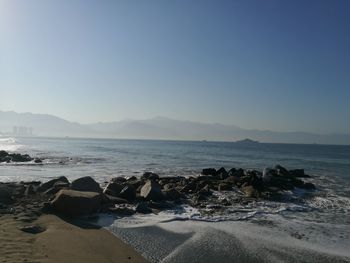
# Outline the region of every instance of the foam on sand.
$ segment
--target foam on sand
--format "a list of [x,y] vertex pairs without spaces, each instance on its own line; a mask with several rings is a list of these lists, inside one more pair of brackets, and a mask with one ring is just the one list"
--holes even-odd
[[[334,227],[327,225],[301,221],[297,219],[287,220],[278,215],[269,215],[269,218],[260,218],[256,222],[238,221],[207,222],[203,221],[196,221],[167,217],[163,214],[159,215],[136,216],[118,219],[107,228],[123,240],[131,245],[146,258],[153,262],[282,262],[350,262],[350,254],[348,250],[350,246],[350,231],[347,226],[338,225]],[[333,229],[327,233],[321,232],[327,229]]]

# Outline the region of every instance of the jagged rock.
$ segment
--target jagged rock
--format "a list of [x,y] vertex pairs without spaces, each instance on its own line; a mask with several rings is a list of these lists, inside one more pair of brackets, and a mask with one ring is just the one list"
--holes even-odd
[[113,181],[108,183],[103,192],[105,194],[106,194],[117,197],[123,189],[124,187],[125,186],[118,182],[113,180]]
[[272,180],[270,179],[276,175],[276,171],[270,168],[265,168],[263,171],[262,179],[264,183],[268,183]]
[[101,193],[102,191],[101,187],[100,186],[94,179],[89,176],[85,176],[87,177],[82,177],[75,180],[71,183],[71,189],[74,190],[80,191],[95,192]]
[[137,204],[135,208],[136,212],[144,214],[148,214],[153,212],[152,211],[148,206],[148,203],[146,202],[142,202],[138,204]]
[[222,167],[216,172],[216,176],[220,179],[223,180],[227,178],[229,176],[228,173],[224,167]]
[[228,175],[231,176],[236,176],[236,171],[238,171],[234,168],[232,168],[228,171]]
[[239,182],[239,177],[235,176],[230,176],[228,177],[224,180],[224,181],[228,183],[235,184],[238,182]]
[[142,179],[150,180],[154,180],[159,179],[159,175],[155,173],[151,172],[146,172],[142,175]]
[[56,178],[49,181],[40,185],[38,189],[39,192],[43,192],[49,189],[50,188],[52,188],[57,182],[61,182],[69,184],[69,183],[68,179],[64,176],[63,176]]
[[36,191],[35,190],[34,186],[30,184],[31,185],[26,186],[25,192],[23,193],[27,196],[30,195],[35,194]]
[[168,184],[164,184],[163,187],[164,191],[166,191],[174,188],[175,186],[175,184],[171,183],[166,183]]
[[123,198],[113,196],[106,194],[104,194],[105,199],[106,197],[105,201],[108,203],[117,204],[124,204],[128,203],[128,200],[127,200]]
[[129,201],[133,201],[136,197],[136,192],[135,188],[131,185],[126,185],[119,194],[118,197],[125,199]]
[[211,190],[210,192],[210,186],[208,185],[206,185],[197,192],[201,195],[208,196],[212,194]]
[[0,186],[0,203],[5,204],[9,204],[13,202],[12,193],[13,195],[13,189],[9,187],[1,185]]
[[173,188],[174,189],[165,190],[164,193],[165,198],[171,200],[176,200],[180,198],[182,197],[180,196],[182,196],[180,192]]
[[212,168],[206,168],[202,170],[202,174],[205,175],[215,176],[217,172],[216,173],[216,169]]
[[232,185],[227,183],[220,183],[218,187],[218,191],[225,191],[232,190]]
[[195,182],[191,182],[189,183],[180,189],[180,192],[186,193],[190,193],[195,191],[197,187],[197,186]]
[[164,196],[162,192],[161,187],[157,182],[150,180],[151,181],[147,181],[145,185],[141,188],[140,195],[144,198],[148,200],[152,200],[156,201],[161,200],[165,197]]
[[293,170],[289,170],[289,174],[292,176],[300,178],[307,178],[311,176],[306,175],[304,171],[304,169],[295,169]]
[[96,192],[79,191],[73,190],[60,190],[56,195],[55,199],[51,203],[52,208],[57,212],[67,216],[77,216],[86,215],[98,212],[101,208],[101,204],[102,200],[101,194]]
[[289,175],[289,173],[287,169],[280,165],[276,165],[274,169],[276,170],[278,175],[283,176]]

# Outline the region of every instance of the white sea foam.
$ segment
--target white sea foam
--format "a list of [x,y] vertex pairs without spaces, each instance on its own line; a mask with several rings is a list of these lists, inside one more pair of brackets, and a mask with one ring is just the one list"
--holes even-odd
[[0,150],[4,150],[6,151],[13,152],[19,150],[19,149],[24,146],[18,143],[17,143],[16,139],[12,137],[9,137],[5,138],[1,137],[0,140]]
[[[157,215],[136,216],[127,218],[120,218],[106,228],[131,245],[144,256],[152,262],[282,262],[346,262],[350,261],[350,255],[348,251],[350,230],[341,225],[332,226],[323,224],[315,224],[311,222],[284,219],[278,215],[273,215],[268,219],[273,223],[269,225],[264,225],[241,221],[209,222],[174,220],[166,220],[167,216],[161,213]],[[319,235],[326,229],[331,230],[325,235]],[[190,210],[190,214],[196,212]]]

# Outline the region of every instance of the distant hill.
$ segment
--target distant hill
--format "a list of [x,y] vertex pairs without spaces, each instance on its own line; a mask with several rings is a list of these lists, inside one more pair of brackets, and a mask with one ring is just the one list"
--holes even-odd
[[259,130],[245,129],[232,125],[227,125],[216,123],[211,124],[188,121],[183,121],[171,119],[163,117],[158,117],[146,120],[126,120],[115,122],[103,122],[91,124],[82,124],[71,122],[55,116],[44,114],[18,113],[11,111],[0,111],[0,132],[7,133],[12,132],[13,126],[27,126],[33,128],[33,133],[38,136],[53,136],[62,137],[66,136],[81,137],[116,138],[145,139],[164,139],[187,140],[236,141],[243,140],[248,137],[251,141],[289,143],[304,143],[335,144],[350,144],[350,134],[329,134],[325,135],[301,132],[277,132],[265,130]]

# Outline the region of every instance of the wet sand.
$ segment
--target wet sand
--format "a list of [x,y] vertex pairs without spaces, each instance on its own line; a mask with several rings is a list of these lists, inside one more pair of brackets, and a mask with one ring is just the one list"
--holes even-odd
[[[63,263],[67,262],[78,263],[82,262],[87,263],[122,262],[148,262],[140,255],[130,246],[126,244],[105,229],[79,223],[68,222],[54,215],[45,215],[40,217],[37,221],[30,223],[26,223],[15,220],[10,215],[0,217],[0,263],[11,262],[15,263],[22,262],[58,262]],[[19,229],[27,225],[37,225],[46,229],[44,232],[36,234],[25,233]]]

